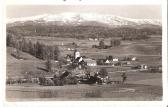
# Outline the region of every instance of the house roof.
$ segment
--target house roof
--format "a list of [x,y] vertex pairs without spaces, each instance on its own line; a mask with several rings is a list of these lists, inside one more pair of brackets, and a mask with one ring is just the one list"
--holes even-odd
[[83,59],[85,62],[90,63],[96,63],[96,60],[91,59],[87,58]]
[[[77,62],[82,62],[80,61],[82,57],[78,57],[74,60]],[[83,60],[83,59],[82,58],[82,60]]]

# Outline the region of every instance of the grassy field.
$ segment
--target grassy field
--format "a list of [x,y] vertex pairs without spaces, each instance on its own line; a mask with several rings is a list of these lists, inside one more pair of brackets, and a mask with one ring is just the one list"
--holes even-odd
[[47,75],[49,73],[47,73],[42,70],[37,68],[45,68],[45,64],[44,66],[45,61],[41,60],[38,59],[26,53],[22,52],[20,52],[20,56],[24,58],[26,58],[26,60],[21,60],[14,58],[16,57],[11,56],[11,54],[15,49],[11,47],[7,47],[7,66],[6,70],[7,72],[6,74],[8,78],[19,78],[19,77],[23,78],[26,74],[30,74],[31,76],[36,77],[43,73],[43,74]]
[[76,85],[56,86],[27,86],[29,85],[21,86],[7,86],[6,97],[8,101],[16,101],[35,100],[115,100],[121,100],[128,101],[132,100],[143,101],[147,101],[158,100],[158,101],[162,99],[162,89],[160,86],[154,85],[133,84],[130,84],[126,83],[128,84],[114,85],[92,85],[80,84]]

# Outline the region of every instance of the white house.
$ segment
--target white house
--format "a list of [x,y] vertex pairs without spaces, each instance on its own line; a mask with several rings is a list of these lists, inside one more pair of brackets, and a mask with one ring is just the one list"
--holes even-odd
[[93,60],[88,58],[83,60],[87,63],[87,66],[97,66],[97,64],[96,60]]
[[113,61],[118,61],[118,58],[114,58]]
[[136,59],[138,58],[134,57],[133,56],[132,61],[136,61]]
[[144,64],[142,64],[141,67],[141,69],[147,70],[148,68],[148,66]]
[[108,59],[104,62],[107,64],[110,64],[110,61]]
[[93,41],[93,39],[91,38],[89,38],[89,41]]
[[98,41],[98,39],[96,38],[93,40]]
[[69,51],[72,49],[68,48]]

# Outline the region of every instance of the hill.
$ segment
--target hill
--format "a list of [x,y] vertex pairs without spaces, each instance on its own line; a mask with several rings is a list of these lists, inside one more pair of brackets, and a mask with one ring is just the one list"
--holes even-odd
[[125,26],[114,28],[105,27],[101,26],[80,26],[82,25],[76,26],[65,26],[51,25],[47,25],[35,24],[33,25],[25,25],[21,26],[7,27],[7,32],[10,33],[17,35],[24,36],[41,36],[52,37],[56,37],[75,38],[83,38],[96,37],[100,38],[117,37],[121,37],[124,39],[130,38],[135,39],[135,38],[140,39],[144,39],[148,37],[148,35],[161,35],[162,29],[161,27],[157,26],[148,26],[137,28]]
[[13,53],[15,49],[11,47],[7,47],[7,73],[6,73],[8,78],[19,78],[27,76],[36,77],[40,76],[42,74],[49,75],[49,73],[42,71],[44,70],[38,69],[39,67],[43,68],[45,67],[44,62],[44,61],[38,59],[32,56],[27,53],[21,52],[20,50],[20,55],[22,58],[26,58],[24,59],[16,59],[15,57],[11,56],[11,53]]

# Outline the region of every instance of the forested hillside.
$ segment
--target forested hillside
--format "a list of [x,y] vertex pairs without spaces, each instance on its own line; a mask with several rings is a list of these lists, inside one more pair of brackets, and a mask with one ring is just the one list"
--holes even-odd
[[147,39],[148,37],[148,35],[156,35],[154,34],[161,35],[162,33],[162,28],[159,26],[150,25],[146,25],[135,27],[128,26],[114,27],[96,26],[90,26],[92,25],[87,26],[81,25],[77,26],[63,25],[65,26],[51,25],[33,24],[34,25],[27,24],[24,25],[7,27],[7,32],[15,35],[22,36],[41,36],[56,37],[75,38],[80,38],[78,39],[93,37],[103,38],[114,37],[122,37],[123,40],[127,40],[127,39],[131,40],[136,39]]

